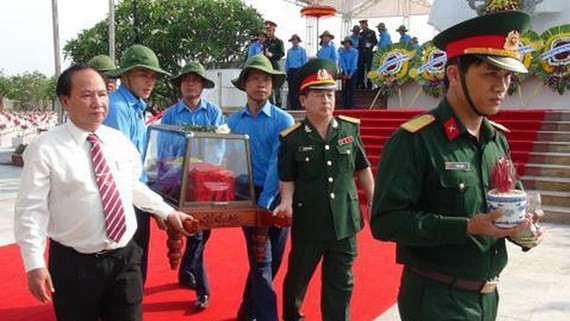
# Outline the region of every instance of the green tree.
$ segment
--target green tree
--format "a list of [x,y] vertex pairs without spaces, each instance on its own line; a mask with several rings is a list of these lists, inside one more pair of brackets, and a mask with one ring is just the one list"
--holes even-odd
[[[234,66],[243,61],[250,38],[263,28],[263,19],[256,9],[238,0],[138,0],[139,42],[153,49],[157,55],[163,68],[175,74],[187,60],[198,60],[208,68]],[[96,55],[106,53],[108,49],[108,23],[105,19],[90,29],[84,31],[75,39],[70,40],[63,48],[65,56],[70,58],[74,62],[84,62]],[[116,26],[116,52],[120,54],[135,42],[135,32],[132,1],[121,1],[116,10],[115,20]],[[163,106],[176,99],[177,91],[169,82],[159,82],[151,100]]]
[[52,91],[54,80],[46,77],[45,75],[37,71],[31,73],[27,72],[10,77],[8,84],[9,88],[6,94],[6,97],[14,101],[14,105],[16,109],[25,110],[46,110],[50,106],[54,99],[54,92]]
[[3,101],[4,97],[6,97],[10,87],[10,82],[9,78],[4,75],[3,70],[0,70],[0,111],[4,110]]

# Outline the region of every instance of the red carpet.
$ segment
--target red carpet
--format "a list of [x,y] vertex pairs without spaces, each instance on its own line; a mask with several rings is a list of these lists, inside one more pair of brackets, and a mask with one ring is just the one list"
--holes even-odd
[[[152,234],[149,278],[146,285],[144,301],[144,320],[149,321],[201,320],[206,321],[229,321],[234,320],[240,301],[247,269],[245,243],[240,229],[219,229],[214,231],[208,245],[206,256],[212,291],[211,305],[207,310],[196,312],[193,307],[195,296],[194,292],[176,285],[176,272],[169,270],[166,254],[165,233],[155,229]],[[395,303],[401,268],[394,263],[394,245],[373,240],[367,227],[358,235],[359,247],[359,254],[354,266],[355,284],[351,307],[352,321],[371,321]],[[11,245],[0,248],[0,289],[0,320],[20,321],[27,320],[51,321],[55,319],[51,305],[38,303],[27,291],[26,280],[17,246]],[[303,311],[309,320],[320,320],[320,272],[314,276],[305,301]],[[279,301],[281,305],[281,290],[287,262],[286,257],[275,282]]]

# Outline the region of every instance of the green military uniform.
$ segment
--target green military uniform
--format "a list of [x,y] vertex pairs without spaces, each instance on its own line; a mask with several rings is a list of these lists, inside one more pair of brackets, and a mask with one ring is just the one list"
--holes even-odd
[[[349,303],[353,287],[352,264],[357,253],[356,234],[363,226],[359,205],[357,190],[354,180],[354,173],[370,167],[359,134],[359,120],[341,116],[331,120],[329,124],[327,138],[323,139],[307,118],[281,134],[281,141],[279,157],[279,175],[281,181],[294,183],[293,207],[293,221],[291,231],[292,244],[287,274],[284,283],[283,313],[285,321],[302,319],[300,308],[310,280],[322,257],[322,308],[323,320],[349,320]],[[306,74],[311,64],[318,66],[323,59],[315,59],[300,68],[298,75]],[[334,87],[334,80],[331,74],[330,80]]]
[[[271,53],[273,57],[268,57],[275,71],[276,70],[281,70],[279,62],[285,54],[284,44],[282,40],[276,37],[274,37],[267,40],[264,45],[267,51]],[[275,86],[272,99],[272,103],[280,107],[282,107],[281,91],[281,87]]]
[[372,85],[369,79],[365,85],[365,75],[372,69],[373,51],[374,47],[377,45],[378,41],[375,31],[371,29],[367,29],[360,32],[358,47],[358,53],[359,51],[357,66],[358,70],[357,75],[357,88],[365,87],[371,90]]
[[[396,261],[405,265],[398,300],[402,320],[417,321],[471,320],[486,321],[496,320],[498,297],[496,288],[484,286],[485,282],[498,276],[507,263],[505,240],[482,235],[471,235],[467,233],[468,220],[476,214],[487,212],[485,196],[490,189],[491,170],[499,157],[509,157],[509,147],[503,132],[507,129],[483,117],[478,139],[469,133],[445,98],[437,108],[402,125],[384,146],[377,172],[370,227],[375,238],[397,243]],[[449,54],[466,52],[476,49],[482,53],[507,53],[501,48],[488,48],[484,50],[471,44],[468,33],[474,35],[483,28],[483,34],[488,33],[503,37],[496,42],[501,47],[505,42],[506,30],[521,29],[513,27],[511,14],[494,17],[479,17],[452,28],[436,38],[433,43],[443,44],[457,40],[465,40],[461,44],[468,47],[448,50]],[[487,57],[511,64],[504,56],[493,56]],[[499,67],[509,70],[516,67],[516,63]]]

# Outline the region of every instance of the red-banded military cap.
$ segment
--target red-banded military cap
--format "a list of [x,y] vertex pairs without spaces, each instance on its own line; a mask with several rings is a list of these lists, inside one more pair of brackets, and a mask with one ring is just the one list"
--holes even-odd
[[320,58],[310,60],[301,67],[299,69],[296,74],[296,80],[300,93],[305,89],[336,89],[336,82],[334,76],[339,72],[335,64],[329,60]]
[[485,61],[502,69],[511,71],[524,73],[528,72],[520,60],[519,47],[519,35],[525,32],[530,27],[530,16],[524,12],[516,11],[504,11],[470,19],[458,24],[443,31],[434,38],[433,43],[439,49],[446,51],[448,60],[458,56],[471,54],[476,55]]
[[278,25],[274,22],[270,20],[266,20],[265,22],[265,26],[267,27],[276,28]]

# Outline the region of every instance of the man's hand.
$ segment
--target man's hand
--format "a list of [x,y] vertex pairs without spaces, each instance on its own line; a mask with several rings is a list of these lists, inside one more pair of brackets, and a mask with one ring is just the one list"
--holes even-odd
[[530,217],[525,218],[519,225],[511,228],[499,228],[493,223],[504,214],[501,209],[497,209],[486,214],[480,213],[469,219],[467,226],[467,233],[474,235],[485,235],[497,238],[508,237],[513,236],[529,228],[531,221]]
[[186,235],[190,234],[184,230],[182,222],[188,219],[195,221],[195,220],[192,216],[182,212],[178,211],[175,211],[167,215],[167,220],[170,226],[171,226],[178,232],[180,232]]
[[[273,211],[273,215],[281,219],[281,220],[278,221],[284,222],[290,220],[292,217],[292,204],[290,203],[281,202]],[[276,226],[281,227],[285,227],[285,225],[280,224],[276,224]]]
[[538,210],[533,213],[527,213],[527,218],[532,221],[528,228],[519,233],[509,237],[509,240],[520,246],[525,250],[533,248],[539,245],[542,241],[544,234],[544,230],[542,226],[540,226],[539,221],[544,217],[544,213],[542,210]]
[[51,277],[47,269],[45,267],[32,270],[27,272],[27,277],[28,287],[29,291],[35,298],[44,303],[50,302],[51,300],[50,292],[55,292],[51,279]]

